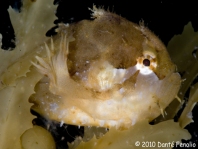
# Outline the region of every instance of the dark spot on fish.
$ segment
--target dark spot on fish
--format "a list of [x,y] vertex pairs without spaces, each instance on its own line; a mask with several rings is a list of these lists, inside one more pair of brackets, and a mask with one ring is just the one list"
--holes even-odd
[[143,61],[143,65],[146,66],[150,66],[150,60],[148,59],[144,59]]

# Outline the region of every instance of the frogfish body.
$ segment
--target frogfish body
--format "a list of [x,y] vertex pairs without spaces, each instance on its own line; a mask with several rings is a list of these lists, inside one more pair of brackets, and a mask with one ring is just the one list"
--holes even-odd
[[45,44],[46,48],[46,56],[42,57],[36,57],[38,63],[33,63],[37,68],[39,72],[45,75],[35,87],[35,93],[30,98],[30,102],[34,103],[32,109],[47,118],[69,124],[77,125],[126,128],[141,120],[147,119],[150,121],[159,116],[175,97],[180,87],[180,76],[175,70],[175,66],[171,61],[165,46],[155,35],[144,26],[135,24],[113,13],[100,9],[94,7],[92,16],[94,20],[83,20],[79,22],[67,25],[61,24],[57,30],[58,34],[52,38]]

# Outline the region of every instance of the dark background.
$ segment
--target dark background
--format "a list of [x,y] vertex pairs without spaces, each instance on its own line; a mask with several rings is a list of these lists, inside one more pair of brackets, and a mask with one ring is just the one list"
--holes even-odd
[[[88,8],[92,8],[93,4],[103,7],[120,15],[135,23],[139,23],[140,21],[144,21],[144,24],[151,30],[167,45],[168,42],[174,35],[182,33],[184,25],[191,21],[195,31],[198,31],[198,7],[195,1],[179,1],[155,0],[151,1],[145,0],[134,1],[130,0],[93,0],[81,1],[55,0],[53,4],[58,4],[57,13],[58,20],[53,23],[57,24],[59,22],[69,23],[78,21],[84,19],[89,19],[91,13]],[[7,10],[9,5],[19,11],[21,4],[20,0],[0,0],[0,32],[3,36],[3,43],[2,48],[6,50],[10,48],[14,50],[14,31],[10,23],[9,16]],[[193,112],[195,123],[191,123],[187,128],[192,135],[191,141],[197,144],[198,138],[197,136],[198,132],[198,126],[197,114],[198,110],[197,105]],[[57,132],[56,133],[52,132],[56,139],[54,140],[59,140],[59,143],[56,144],[58,149],[64,148],[64,140],[61,140],[61,137],[67,133],[57,126],[56,128]],[[38,123],[36,124],[44,125],[44,121],[41,117],[33,122]],[[77,132],[75,127],[75,132],[81,134],[83,130],[81,132]],[[64,126],[68,128],[73,127],[64,125]],[[55,129],[55,123],[52,128]],[[61,132],[61,135],[57,134]],[[69,133],[72,134],[72,132]]]

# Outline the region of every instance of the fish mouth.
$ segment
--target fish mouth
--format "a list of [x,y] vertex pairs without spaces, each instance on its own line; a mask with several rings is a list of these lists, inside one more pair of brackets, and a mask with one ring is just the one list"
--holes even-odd
[[[163,111],[170,103],[177,93],[180,87],[180,77],[178,73],[172,73],[160,80],[153,70],[148,65],[148,61],[145,65],[142,57],[136,65],[125,69],[118,69],[114,67],[106,61],[97,61],[93,63],[83,76],[82,81],[74,80],[69,74],[67,66],[57,68],[65,70],[63,74],[60,73],[50,74],[50,77],[45,77],[35,86],[35,93],[30,97],[29,101],[34,104],[31,109],[39,113],[45,117],[57,121],[62,121],[67,124],[87,126],[97,126],[111,128],[111,127],[122,128],[127,128],[139,121],[145,119],[152,120],[161,114],[163,115]],[[45,66],[51,66],[47,61],[38,58],[38,60],[41,64],[39,67],[38,64],[33,64],[42,71],[46,69],[53,69]],[[63,63],[68,58],[64,56],[61,62],[61,54],[62,56],[61,49],[58,54],[54,56],[60,56],[59,62]],[[60,80],[56,80],[56,84],[51,78],[53,74],[57,76],[53,77]],[[60,69],[56,72],[62,72]],[[57,63],[56,58],[54,58],[55,62]],[[53,56],[49,56],[52,60]],[[100,92],[100,94],[96,94],[96,92]],[[56,67],[56,64],[52,65]],[[67,48],[63,46],[62,48]]]

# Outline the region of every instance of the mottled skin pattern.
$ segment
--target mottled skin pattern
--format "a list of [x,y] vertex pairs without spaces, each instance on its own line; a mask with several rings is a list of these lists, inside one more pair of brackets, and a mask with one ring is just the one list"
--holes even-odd
[[125,128],[129,127],[139,121],[145,119],[152,120],[164,112],[163,111],[175,97],[179,89],[181,80],[179,74],[175,72],[175,66],[171,61],[165,47],[159,39],[143,25],[139,26],[117,15],[94,7],[92,17],[95,19],[91,21],[85,20],[68,25],[60,25],[57,31],[59,34],[46,44],[47,57],[43,58],[37,57],[38,63],[33,63],[42,74],[47,75],[37,85],[35,88],[36,93],[30,97],[30,102],[34,103],[32,109],[36,111],[47,118],[75,125],[95,126]]

